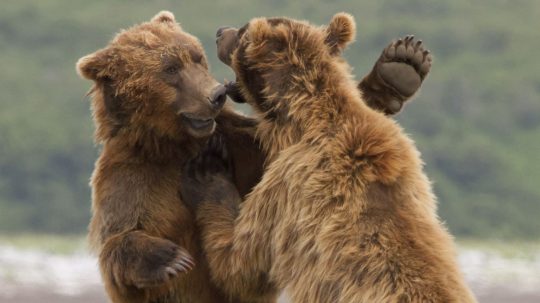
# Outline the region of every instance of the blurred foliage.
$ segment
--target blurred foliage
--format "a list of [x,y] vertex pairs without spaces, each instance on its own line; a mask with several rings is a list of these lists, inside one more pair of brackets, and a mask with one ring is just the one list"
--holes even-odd
[[185,30],[199,37],[205,46],[216,79],[232,78],[232,73],[216,60],[214,32],[221,25],[242,25],[254,16],[287,16],[325,24],[335,12],[346,11],[355,16],[358,24],[357,42],[345,53],[359,78],[368,72],[380,51],[393,38],[412,33],[423,39],[435,55],[434,67],[419,97],[397,118],[418,144],[439,198],[439,214],[457,236],[492,238],[538,238],[540,234],[540,108],[540,61],[536,52],[540,48],[539,29],[540,1],[531,0],[433,1],[412,0],[390,1],[333,1],[325,0],[291,1],[278,0],[268,1],[238,0],[208,1],[81,1],[56,0],[40,1],[2,1],[0,13],[0,89],[2,96],[0,103],[0,230],[4,232],[46,232],[79,233],[84,231],[90,215],[90,194],[88,182],[99,149],[92,144],[92,122],[85,94],[92,83],[78,78],[73,67],[78,58],[104,46],[120,29],[149,19],[162,8],[173,11]]

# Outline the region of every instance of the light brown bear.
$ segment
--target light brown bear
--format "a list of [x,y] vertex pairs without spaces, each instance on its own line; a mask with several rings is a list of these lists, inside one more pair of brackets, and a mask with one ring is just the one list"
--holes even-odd
[[[414,35],[409,35],[404,38],[391,42],[383,51],[369,74],[364,77],[357,86],[361,93],[365,103],[372,108],[389,115],[397,114],[402,108],[405,102],[409,100],[417,92],[430,70],[432,62],[432,57],[429,50],[425,49],[421,40],[414,40]],[[238,29],[230,27],[221,27],[217,32],[218,56],[223,63],[231,65],[231,55],[237,44],[237,35]],[[228,87],[228,95],[237,103],[246,103],[235,82],[229,82]]]
[[236,32],[236,38],[231,49],[230,63],[237,76],[238,87],[244,99],[252,105],[261,120],[257,126],[257,136],[269,159],[262,179],[242,203],[234,185],[227,176],[227,165],[218,140],[198,159],[189,164],[183,180],[182,194],[184,198],[198,203],[197,218],[201,228],[203,245],[214,281],[232,295],[241,295],[258,276],[265,275],[277,289],[286,289],[293,302],[359,302],[476,302],[459,271],[451,237],[437,216],[435,199],[428,180],[423,171],[420,156],[413,143],[393,120],[366,106],[352,79],[349,66],[340,57],[341,52],[355,35],[355,22],[349,14],[340,13],[325,27],[317,27],[307,23],[284,18],[256,18]]
[[[89,236],[93,249],[99,256],[99,264],[106,289],[113,302],[274,302],[277,294],[272,284],[266,281],[266,275],[261,275],[259,283],[252,283],[243,290],[242,299],[226,295],[213,284],[199,244],[199,239],[193,216],[179,196],[181,169],[187,161],[197,155],[209,136],[216,131],[228,142],[235,186],[243,197],[261,178],[265,156],[254,136],[256,120],[237,114],[225,105],[225,89],[209,73],[207,61],[201,44],[196,38],[182,30],[170,12],[161,12],[150,21],[121,32],[106,47],[80,59],[76,66],[81,76],[94,82],[91,92],[93,113],[96,126],[95,140],[104,147],[95,167],[91,183],[93,191],[93,215],[89,229]],[[386,94],[394,89],[379,74],[389,63],[400,61],[396,58],[390,61],[385,55],[361,84],[373,100],[378,100],[377,107],[389,113],[396,113],[395,109],[408,99]],[[414,93],[421,83],[409,80],[427,73],[399,74],[393,86],[405,86]],[[400,71],[401,67],[386,73],[390,77]],[[388,87],[383,90],[368,90],[372,87]]]

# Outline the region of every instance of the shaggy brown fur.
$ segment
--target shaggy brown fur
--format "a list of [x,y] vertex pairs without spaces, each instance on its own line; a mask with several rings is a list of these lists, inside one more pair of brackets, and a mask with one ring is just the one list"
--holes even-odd
[[[94,249],[99,255],[101,272],[108,292],[113,302],[229,302],[210,281],[207,266],[200,250],[196,228],[191,214],[176,194],[180,187],[181,166],[196,154],[214,129],[213,118],[217,121],[216,131],[228,142],[234,182],[241,195],[246,195],[260,179],[265,158],[254,135],[257,121],[237,114],[227,107],[216,117],[221,108],[223,96],[219,95],[220,86],[208,73],[208,68],[202,47],[196,38],[182,31],[170,12],[162,12],[148,22],[120,33],[107,47],[81,59],[76,67],[82,76],[95,82],[92,103],[96,128],[96,141],[104,146],[92,179],[93,197],[93,216],[90,226],[89,237]],[[253,296],[260,302],[275,302],[275,294],[271,285],[264,281],[253,288],[244,290],[243,297],[249,302]],[[394,97],[381,99],[379,92],[370,91],[369,95],[381,100],[379,108],[391,103]],[[365,77],[378,87],[385,85],[381,77]],[[396,83],[404,83],[407,79],[402,77]],[[218,101],[216,105],[207,100]]]
[[[198,40],[181,29],[170,12],[161,12],[150,21],[119,33],[107,47],[80,59],[76,66],[83,77],[95,82],[91,92],[97,143],[102,144],[103,149],[95,167],[91,183],[93,191],[93,215],[89,228],[89,238],[94,250],[99,254],[99,264],[106,289],[113,302],[197,302],[239,302],[225,295],[211,283],[208,269],[199,245],[199,239],[193,216],[179,197],[180,175],[185,162],[194,157],[215,129],[214,119],[222,108],[226,89],[210,76],[204,52]],[[253,138],[255,121],[236,114],[226,107],[216,119],[218,132],[236,144],[231,147],[234,166],[238,169],[233,177],[240,192],[247,193],[259,178],[264,158]],[[265,283],[265,288],[255,289],[258,302],[274,302],[277,294]]]
[[[402,109],[405,102],[409,100],[417,92],[430,70],[432,59],[430,52],[424,48],[421,40],[415,41],[413,34],[397,40],[389,44],[383,51],[369,74],[359,82],[358,87],[367,105],[388,115],[396,114]],[[238,42],[238,29],[230,27],[221,27],[217,33],[217,50],[218,56],[223,63],[230,65],[232,61],[231,56]],[[236,103],[246,103],[236,83],[228,83],[228,94]]]
[[199,206],[197,218],[202,230],[203,244],[214,280],[232,295],[240,295],[262,277],[267,277],[280,289],[286,288],[293,302],[476,302],[464,281],[456,263],[452,239],[437,217],[435,200],[428,180],[422,170],[422,162],[413,143],[395,122],[365,105],[351,78],[348,65],[339,56],[342,50],[354,38],[355,26],[352,16],[338,13],[327,27],[315,27],[307,23],[286,19],[254,19],[238,32],[238,42],[233,51],[231,62],[244,98],[253,106],[261,119],[257,127],[257,135],[268,155],[268,165],[261,181],[246,198],[237,212],[231,198],[240,199],[225,173],[215,170],[219,162],[211,152],[201,161],[192,162],[192,176],[183,180],[191,185],[182,187],[182,195],[193,201],[204,201]]

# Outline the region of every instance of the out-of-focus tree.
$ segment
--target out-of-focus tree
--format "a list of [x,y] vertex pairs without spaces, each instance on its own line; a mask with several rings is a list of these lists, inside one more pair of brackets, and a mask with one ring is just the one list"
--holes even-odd
[[3,1],[0,11],[0,232],[22,231],[75,233],[84,231],[90,214],[90,193],[87,183],[98,151],[92,140],[92,123],[85,94],[91,84],[77,77],[73,66],[78,58],[103,46],[121,29],[148,19],[161,9],[172,10],[184,29],[201,38],[217,79],[232,78],[231,72],[216,59],[214,32],[221,25],[242,25],[254,16],[289,16],[324,25],[335,12],[348,11],[356,17],[358,25],[357,41],[345,54],[358,76],[366,73],[384,46],[393,38],[412,33],[423,39],[435,55],[434,67],[420,95],[399,117],[399,121],[415,140],[422,153],[439,199],[440,214],[453,232],[460,236],[538,238],[540,234],[540,139],[540,69],[538,29],[540,2],[533,0],[432,1],[414,0],[392,1],[254,1],[250,0],[208,1],[71,1],[61,0],[39,1]]

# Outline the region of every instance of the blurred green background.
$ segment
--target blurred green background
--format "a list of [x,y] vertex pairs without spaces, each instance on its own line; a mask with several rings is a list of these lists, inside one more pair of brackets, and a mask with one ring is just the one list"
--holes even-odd
[[92,141],[93,126],[86,93],[92,84],[78,78],[74,66],[78,58],[104,46],[121,29],[149,19],[162,8],[173,11],[185,30],[200,38],[211,62],[211,69],[218,80],[233,78],[229,70],[216,59],[214,33],[221,25],[242,25],[255,16],[286,16],[309,20],[316,24],[326,24],[335,12],[347,11],[356,17],[358,31],[357,42],[347,50],[346,55],[358,78],[368,72],[382,49],[391,39],[411,33],[422,39],[435,56],[433,69],[420,94],[397,119],[418,144],[439,200],[439,213],[457,237],[492,239],[540,239],[540,60],[538,54],[540,47],[540,0],[429,1],[412,0],[390,1],[334,1],[324,0],[292,1],[276,0],[270,1],[236,0],[214,1],[31,1],[2,1],[0,10],[0,233],[51,233],[84,234],[90,215],[90,193],[88,182],[99,149]]

